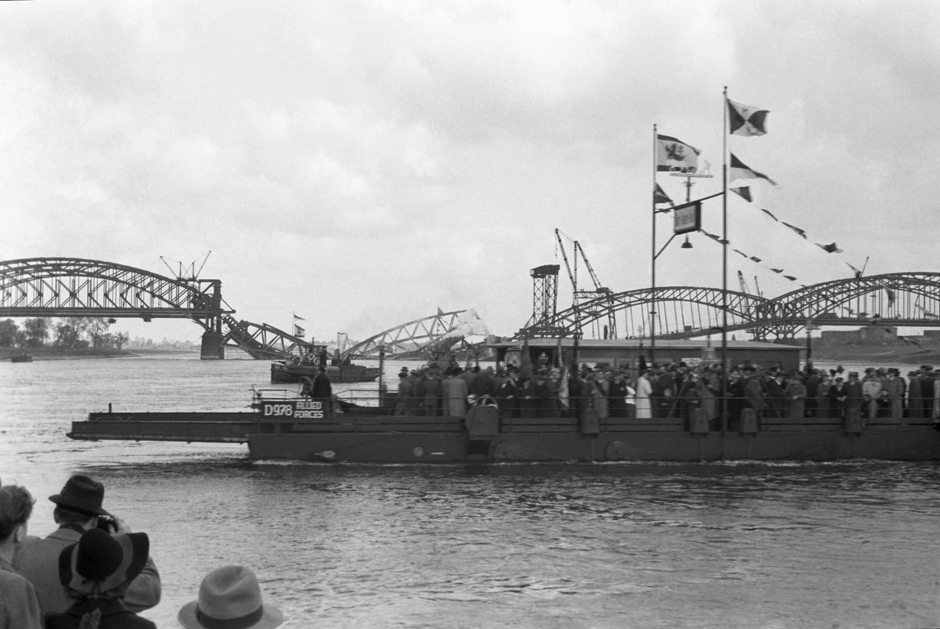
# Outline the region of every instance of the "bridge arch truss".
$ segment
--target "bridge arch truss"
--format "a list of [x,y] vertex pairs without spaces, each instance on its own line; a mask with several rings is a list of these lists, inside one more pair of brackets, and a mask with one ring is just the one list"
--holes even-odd
[[805,287],[772,299],[736,291],[727,291],[726,303],[721,289],[693,287],[659,287],[654,290],[648,288],[612,294],[560,311],[545,326],[566,334],[580,333],[613,315],[625,338],[648,337],[651,317],[655,316],[656,336],[660,338],[693,338],[720,331],[725,319],[723,313],[727,308],[727,331],[743,330],[759,339],[792,337],[807,325],[858,326],[878,322],[887,325],[929,327],[940,327],[940,273],[914,272],[887,274],[831,281]]

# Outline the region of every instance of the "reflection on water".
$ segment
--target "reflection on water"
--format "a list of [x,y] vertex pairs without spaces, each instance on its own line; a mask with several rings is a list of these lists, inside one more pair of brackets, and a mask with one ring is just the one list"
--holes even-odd
[[164,584],[164,601],[145,615],[164,627],[174,627],[177,608],[195,597],[202,574],[224,563],[246,563],[261,576],[265,593],[294,620],[286,626],[383,627],[854,627],[940,625],[936,523],[940,508],[940,467],[930,463],[724,464],[481,465],[373,466],[248,461],[244,445],[79,443],[64,438],[70,422],[111,402],[124,408],[238,410],[251,384],[266,385],[267,365],[258,362],[84,361],[82,365],[31,363],[41,368],[28,373],[0,364],[1,477],[25,483],[40,498],[30,529],[40,535],[52,531],[51,504],[44,498],[58,491],[69,474],[80,470],[105,482],[107,506],[139,530],[148,531]]

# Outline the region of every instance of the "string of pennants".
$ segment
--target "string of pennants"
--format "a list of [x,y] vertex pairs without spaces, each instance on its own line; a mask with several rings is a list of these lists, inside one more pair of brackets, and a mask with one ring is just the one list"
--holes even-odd
[[[686,172],[693,173],[697,171],[697,158],[701,151],[673,137],[657,135],[657,171]],[[767,118],[769,110],[742,104],[728,99],[727,92],[725,97],[729,134],[755,137],[767,134]],[[775,186],[779,185],[768,176],[747,166],[734,153],[730,153],[729,180],[750,179],[762,179]],[[796,276],[785,273],[783,268],[774,268],[763,263],[763,259],[735,248],[732,250],[745,258],[770,270],[793,282],[798,281]],[[781,224],[803,239],[810,242],[806,230],[782,220],[765,208],[757,208],[775,222]],[[657,182],[654,191],[654,205],[666,203],[675,205]],[[727,189],[736,194],[749,203],[754,203],[749,186],[740,186]],[[842,253],[836,242],[825,244],[811,241],[826,253]],[[701,233],[721,244],[730,244],[719,237],[700,228]],[[861,277],[863,271],[846,262],[856,277]]]

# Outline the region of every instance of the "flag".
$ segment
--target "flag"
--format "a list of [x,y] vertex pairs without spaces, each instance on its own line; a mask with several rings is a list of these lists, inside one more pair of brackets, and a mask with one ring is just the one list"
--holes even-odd
[[766,120],[769,110],[764,110],[751,106],[735,102],[727,98],[730,134],[734,135],[749,136],[761,136],[766,134]]
[[837,247],[837,245],[834,241],[833,243],[826,245],[815,243],[815,244],[824,250],[829,253],[841,253],[843,250]]
[[663,171],[689,173],[695,173],[698,169],[698,157],[700,150],[675,138],[657,134],[657,171]]
[[759,263],[763,261],[761,259],[754,256],[751,256],[749,259],[753,261]]
[[300,317],[294,313],[292,313],[294,321],[295,320],[305,321],[305,319],[301,317]]
[[301,338],[303,338],[305,334],[305,329],[296,324],[294,324],[294,336]]
[[769,216],[774,220],[778,222],[779,222],[779,220],[774,214],[767,210],[761,207],[761,211],[765,213]]
[[666,203],[673,204],[673,202],[663,190],[657,182],[654,191],[654,204],[659,204]]
[[742,162],[732,153],[731,156],[731,163],[729,169],[729,180],[742,179],[764,179],[776,187],[778,184],[767,176],[751,169]]
[[783,272],[783,269],[771,268],[772,271],[778,274]]
[[747,201],[752,203],[752,198],[750,192],[749,187],[745,186],[744,187],[732,188],[731,191],[737,194]]
[[797,278],[793,276],[787,275],[782,276],[784,277],[791,281],[796,281]]
[[746,258],[749,257],[745,253],[739,250],[735,249],[732,250]]
[[857,269],[857,268],[850,264],[846,263],[852,270],[854,273],[854,278],[858,278],[862,277],[862,270]]

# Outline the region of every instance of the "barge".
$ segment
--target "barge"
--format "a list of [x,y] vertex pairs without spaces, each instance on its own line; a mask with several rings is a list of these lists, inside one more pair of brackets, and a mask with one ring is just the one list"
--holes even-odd
[[645,461],[701,462],[727,460],[824,461],[863,459],[918,461],[940,460],[940,435],[929,418],[877,419],[862,420],[857,414],[844,418],[743,418],[737,431],[711,431],[705,418],[599,418],[590,410],[580,418],[560,417],[501,418],[495,406],[475,406],[463,417],[394,415],[393,398],[380,408],[346,404],[341,413],[320,400],[286,397],[266,397],[263,393],[255,398],[252,412],[114,412],[90,413],[87,420],[74,422],[68,436],[77,440],[141,440],[245,443],[251,459],[330,462],[407,463],[478,461],[581,462]]
[[[298,397],[295,391],[256,390],[249,412],[91,412],[86,420],[73,422],[68,436],[77,440],[142,440],[247,443],[249,457],[256,460],[290,460],[324,462],[405,463],[450,462],[588,462],[647,461],[694,462],[745,460],[778,461],[832,461],[859,459],[918,461],[940,460],[940,435],[930,417],[889,417],[863,418],[857,409],[847,410],[844,417],[778,417],[746,410],[720,430],[702,413],[674,410],[649,418],[599,416],[596,410],[574,403],[569,411],[544,413],[504,412],[489,404],[471,406],[464,417],[446,416],[441,406],[435,414],[417,414],[417,404],[398,404],[395,394],[386,394],[380,380],[378,399],[322,400]],[[569,364],[570,353],[597,366],[634,370],[643,362],[644,347],[637,341],[588,341],[572,347],[572,340],[533,339],[522,344],[511,342],[494,345],[498,362],[510,364],[528,360],[535,364]],[[733,345],[734,361],[753,360],[792,369],[798,362],[798,348],[739,342]],[[671,350],[673,360],[705,355],[709,346],[675,340],[658,343],[661,356]]]

